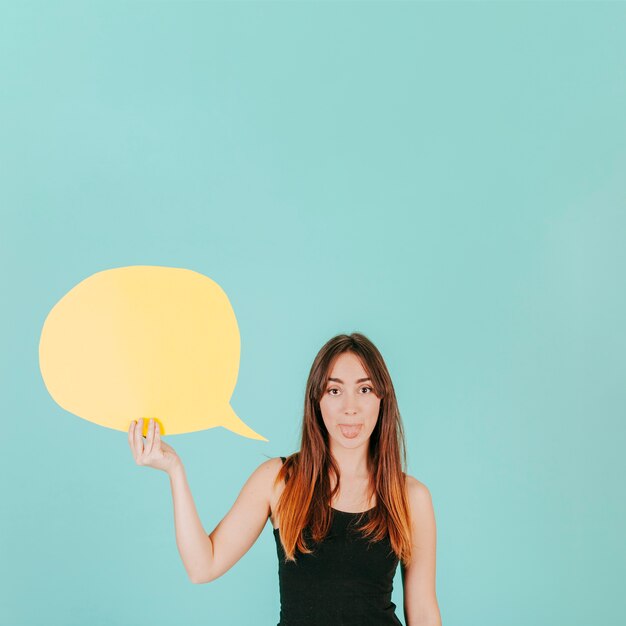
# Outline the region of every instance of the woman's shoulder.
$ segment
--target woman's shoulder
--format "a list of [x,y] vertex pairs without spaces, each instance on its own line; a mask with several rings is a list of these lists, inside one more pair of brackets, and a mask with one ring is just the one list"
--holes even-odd
[[277,528],[277,521],[274,516],[277,505],[281,497],[286,485],[286,481],[289,477],[289,472],[284,473],[279,481],[280,472],[284,465],[284,461],[295,455],[290,455],[290,457],[275,457],[266,461],[259,466],[259,471],[262,467],[269,481],[265,484],[269,490],[270,519],[274,528]]
[[413,476],[408,474],[404,474],[407,490],[410,492],[420,492],[429,491],[427,485]]
[[[269,488],[273,491],[280,472],[286,460],[296,456],[292,454],[287,457],[274,457],[265,461],[258,466],[254,473],[255,474],[260,477],[260,480],[267,481]],[[280,483],[284,485],[284,476]]]
[[282,457],[275,457],[267,460],[263,462],[256,468],[255,472],[264,475],[268,479],[275,479],[283,465]]
[[297,452],[292,454],[285,456],[276,457],[268,460],[266,463],[278,473],[283,466],[286,465],[288,469],[293,468],[295,463],[297,463],[299,453]]
[[429,488],[422,482],[410,475],[405,474],[407,494],[411,509],[415,511],[419,509],[430,508],[432,505],[432,498]]

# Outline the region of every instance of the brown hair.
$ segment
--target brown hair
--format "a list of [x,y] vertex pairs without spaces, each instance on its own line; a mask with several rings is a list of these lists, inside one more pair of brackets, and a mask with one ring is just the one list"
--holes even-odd
[[[310,371],[306,386],[300,451],[288,457],[277,475],[275,484],[288,478],[276,510],[280,525],[280,538],[288,561],[295,561],[296,548],[303,553],[312,553],[303,538],[303,530],[308,527],[314,542],[321,541],[329,531],[332,513],[330,504],[340,485],[339,469],[330,452],[327,430],[323,421],[319,403],[325,391],[334,361],[341,353],[352,352],[358,357],[371,380],[374,393],[381,399],[378,419],[369,441],[368,460],[371,493],[376,493],[376,507],[370,512],[369,521],[357,529],[372,541],[380,541],[388,533],[393,552],[406,564],[410,561],[411,553],[410,513],[405,484],[406,453],[403,428],[392,381],[385,363],[379,351],[369,339],[360,333],[336,335],[324,345],[315,358]],[[335,488],[330,490],[330,471],[336,476]]]

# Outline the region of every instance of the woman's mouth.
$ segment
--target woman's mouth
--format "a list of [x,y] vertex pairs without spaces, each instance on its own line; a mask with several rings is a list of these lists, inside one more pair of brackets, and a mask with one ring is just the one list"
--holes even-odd
[[362,428],[362,424],[339,424],[339,427],[343,436],[349,439],[353,439],[358,436]]

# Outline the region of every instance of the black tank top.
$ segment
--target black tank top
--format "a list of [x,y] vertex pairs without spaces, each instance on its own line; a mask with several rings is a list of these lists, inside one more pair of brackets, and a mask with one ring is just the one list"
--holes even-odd
[[388,535],[381,541],[373,543],[354,530],[355,525],[361,525],[364,519],[359,520],[360,513],[349,513],[332,509],[333,513],[331,527],[327,536],[319,543],[313,543],[308,527],[302,533],[308,546],[314,551],[310,554],[304,554],[296,549],[295,562],[285,563],[285,553],[281,542],[279,529],[274,529],[279,566],[278,570],[281,605],[279,626],[403,626],[395,614],[395,605],[391,600],[394,576],[399,562],[391,547]]

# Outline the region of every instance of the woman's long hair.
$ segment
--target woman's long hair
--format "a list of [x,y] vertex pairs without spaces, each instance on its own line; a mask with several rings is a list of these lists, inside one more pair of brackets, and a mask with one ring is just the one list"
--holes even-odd
[[[304,541],[303,532],[307,527],[314,542],[320,542],[329,532],[332,515],[330,504],[340,485],[340,471],[330,452],[328,433],[322,418],[320,401],[325,391],[334,361],[341,353],[350,352],[358,357],[372,382],[373,391],[381,400],[377,422],[370,438],[368,456],[370,479],[370,494],[376,493],[376,506],[370,513],[368,521],[357,529],[372,541],[380,541],[388,533],[393,552],[406,564],[410,561],[411,553],[410,511],[405,486],[406,453],[403,428],[392,381],[385,363],[379,351],[369,339],[360,333],[340,334],[331,339],[321,348],[312,365],[306,387],[300,451],[287,458],[276,478],[275,485],[286,478],[286,485],[277,505],[281,541],[288,561],[295,561],[296,549],[305,554],[313,552]],[[337,482],[331,492],[330,472],[334,473]]]

